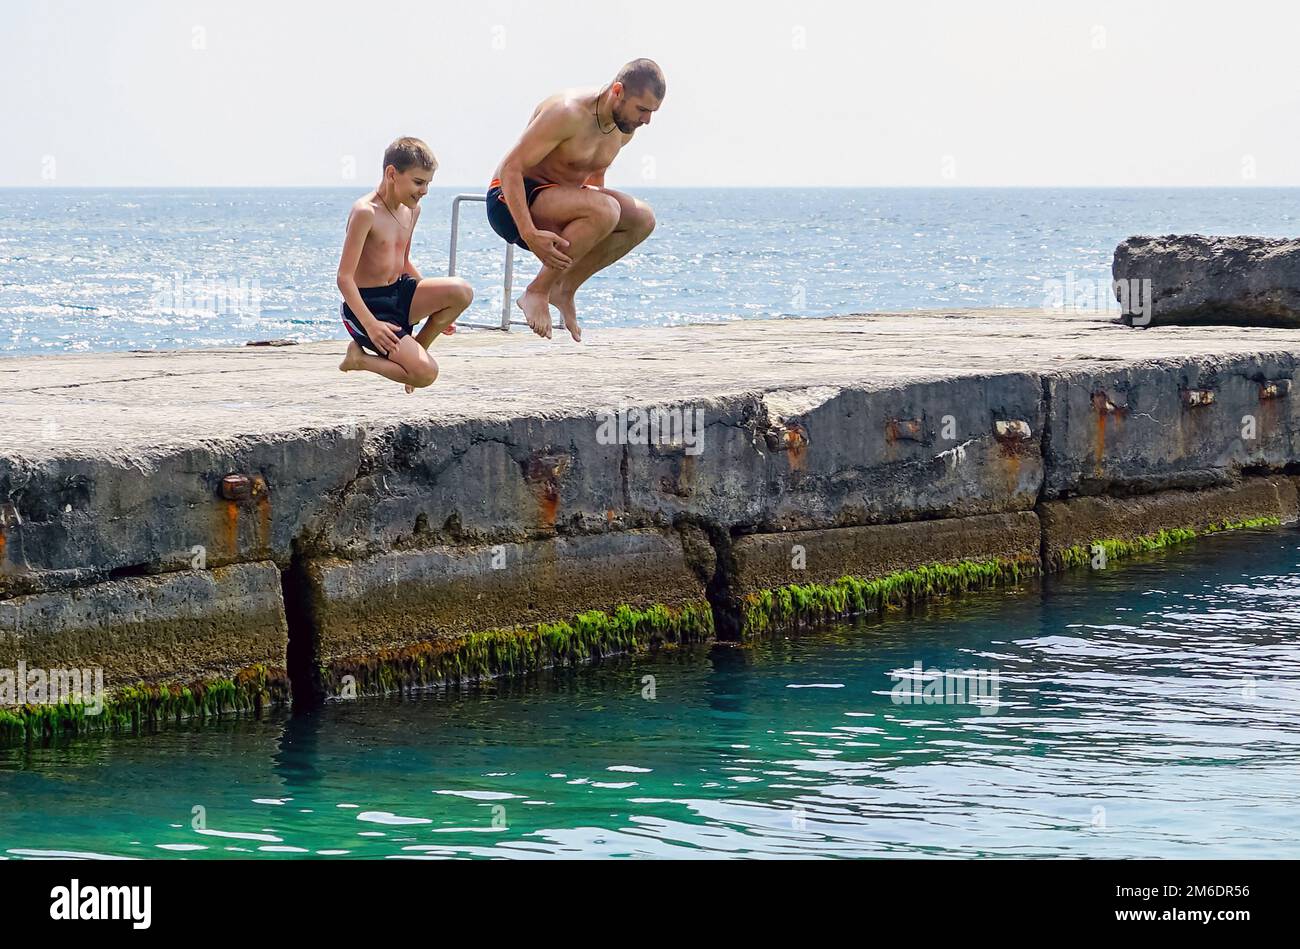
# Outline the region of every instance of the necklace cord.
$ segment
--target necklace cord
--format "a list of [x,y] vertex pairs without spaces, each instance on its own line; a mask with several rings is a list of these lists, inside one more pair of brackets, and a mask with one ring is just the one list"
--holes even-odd
[[593,114],[596,120],[598,129],[604,134],[611,134],[617,126],[617,121],[613,119],[612,113],[611,118],[614,123],[608,131],[604,129],[600,120],[598,111],[600,102],[606,90],[603,88],[596,98]]

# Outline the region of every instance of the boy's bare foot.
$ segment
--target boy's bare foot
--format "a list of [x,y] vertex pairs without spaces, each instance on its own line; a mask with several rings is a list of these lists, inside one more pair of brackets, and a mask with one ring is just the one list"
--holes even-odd
[[445,335],[453,335],[456,331],[455,324],[450,324],[441,331]]
[[578,325],[574,293],[557,284],[552,289],[550,294],[549,303],[557,308],[563,316],[564,324],[575,341],[581,341],[581,329]]
[[532,291],[527,291],[517,300],[517,304],[524,313],[529,327],[539,336],[548,339],[552,338],[552,324],[549,309],[549,302],[546,296],[538,292]]
[[344,372],[360,370],[362,368],[364,352],[360,345],[354,339],[349,345],[343,360],[339,365],[339,369]]

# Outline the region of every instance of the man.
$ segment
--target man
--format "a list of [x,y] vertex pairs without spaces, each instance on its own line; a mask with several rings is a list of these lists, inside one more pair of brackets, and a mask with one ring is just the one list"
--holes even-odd
[[667,92],[661,68],[646,58],[625,64],[613,82],[599,89],[574,89],[554,95],[539,104],[518,143],[504,158],[487,193],[487,214],[492,227],[503,239],[534,252],[543,268],[517,302],[530,326],[540,337],[552,338],[549,305],[556,306],[575,342],[581,339],[574,294],[589,277],[617,261],[648,236],[656,226],[653,212],[645,202],[605,186],[605,171],[641,125],[648,125]]

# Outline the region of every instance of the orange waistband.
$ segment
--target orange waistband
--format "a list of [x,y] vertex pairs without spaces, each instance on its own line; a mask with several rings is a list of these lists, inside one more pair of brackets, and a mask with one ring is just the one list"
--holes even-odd
[[[534,191],[540,190],[551,187],[558,186],[558,183],[546,182],[540,179],[530,179],[539,183]],[[489,185],[489,189],[491,188],[500,187],[502,183],[500,178],[493,178]]]

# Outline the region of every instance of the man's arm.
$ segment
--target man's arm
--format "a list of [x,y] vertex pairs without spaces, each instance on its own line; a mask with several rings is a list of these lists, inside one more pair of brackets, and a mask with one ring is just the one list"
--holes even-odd
[[571,117],[561,102],[544,109],[527,127],[518,142],[507,155],[502,165],[501,182],[502,193],[522,239],[547,265],[563,270],[572,260],[560,251],[562,247],[567,247],[567,242],[552,232],[539,230],[534,223],[528,205],[523,178],[526,170],[538,164],[572,135]]
[[366,240],[374,221],[374,209],[365,205],[354,206],[348,222],[348,226],[336,280],[337,285],[346,303],[376,347],[386,354],[399,345],[396,333],[388,326],[375,318],[362,299],[355,278],[356,269]]

